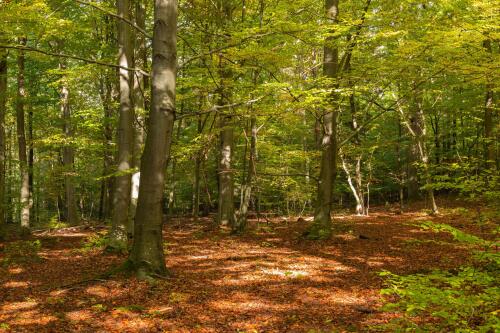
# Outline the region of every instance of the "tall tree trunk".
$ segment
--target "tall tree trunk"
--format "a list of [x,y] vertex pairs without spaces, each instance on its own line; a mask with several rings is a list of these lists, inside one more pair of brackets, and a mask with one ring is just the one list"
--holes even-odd
[[233,229],[233,232],[242,232],[246,229],[248,211],[252,194],[253,181],[255,177],[256,173],[257,143],[257,122],[256,117],[252,115],[250,122],[250,129],[251,133],[250,140],[250,150],[248,162],[248,170],[246,179],[242,185],[241,192],[241,198],[239,211],[235,226]]
[[[328,238],[331,234],[332,223],[331,216],[331,209],[333,198],[333,191],[337,170],[337,113],[336,98],[334,88],[331,91],[327,107],[323,116],[321,147],[322,153],[315,211],[313,224],[307,232],[307,237],[311,239],[321,239]],[[336,85],[335,81],[338,71],[338,48],[333,46],[334,37],[328,37],[325,42],[323,66],[323,75],[331,80],[331,85]],[[326,14],[329,24],[332,25],[337,22],[339,11],[339,0],[326,0],[325,5]]]
[[[496,165],[495,146],[494,123],[494,87],[492,82],[488,82],[486,85],[485,108],[484,113],[484,129],[485,149],[484,160],[485,158],[485,163],[488,169],[493,169]],[[488,39],[483,42],[484,47],[488,53],[492,53],[491,40]]]
[[102,130],[103,136],[103,167],[101,185],[100,203],[99,210],[99,219],[104,220],[110,217],[112,200],[112,182],[113,178],[110,175],[112,171],[113,157],[113,153],[112,144],[113,136],[112,115],[113,111],[111,106],[112,98],[112,87],[108,73],[104,72],[101,76],[99,86],[104,115],[103,118]]
[[[127,233],[129,225],[129,209],[131,194],[131,174],[133,163],[134,127],[134,112],[131,102],[131,72],[123,68],[119,68],[119,84],[120,104],[119,113],[117,174],[114,185],[113,203],[112,226],[110,233],[110,240],[109,249],[122,250],[126,248],[128,236]],[[130,28],[128,24],[122,20],[118,20],[118,33],[119,65],[123,67],[130,67],[132,47],[130,37]],[[118,15],[128,20],[130,19],[129,10],[129,0],[118,0],[117,5]]]
[[218,215],[218,223],[222,226],[233,227],[235,224],[234,197],[234,188],[233,171],[231,167],[233,154],[234,134],[234,130],[231,116],[221,115],[219,124],[220,130],[220,156],[218,168],[219,180],[219,192]]
[[[193,194],[192,213],[194,218],[196,219],[199,217],[200,195],[200,171],[201,167],[202,153],[203,149],[201,149],[196,153],[195,160],[194,180],[193,185]],[[199,115],[197,121],[197,133],[199,137],[202,133],[202,122],[201,115]],[[200,110],[202,103],[202,99],[200,99]]]
[[[234,130],[233,117],[222,113],[219,120],[220,136],[220,153],[218,167],[219,193],[218,210],[218,222],[220,226],[229,227],[234,228],[236,222],[234,202],[234,178],[232,166],[234,143]],[[222,56],[219,56],[219,69],[220,81],[219,90],[219,101],[221,105],[230,101],[230,93],[227,86],[232,75],[231,71],[226,66]],[[222,0],[220,4],[221,6],[220,10],[221,16],[220,18],[222,27],[232,20],[232,4],[230,0]]]
[[[6,49],[0,49],[0,226],[4,224],[6,220],[5,207],[5,196],[6,190],[5,186],[6,156],[6,146],[5,123],[6,106],[7,88],[7,53]],[[4,41],[0,37],[0,42]]]
[[[133,168],[140,167],[140,160],[142,153],[144,142],[144,116],[146,108],[145,92],[148,85],[147,79],[141,72],[133,73],[133,97],[136,120],[134,128],[134,151]],[[134,60],[134,67],[139,67],[146,71],[147,63],[147,58],[146,37],[141,33],[135,33]],[[128,232],[133,235],[133,223],[137,209],[138,191],[140,183],[140,173],[136,172],[132,177],[131,192],[131,198],[129,212],[129,223]],[[135,22],[137,26],[145,30],[146,8],[146,0],[137,0],[135,3]]]
[[[71,118],[71,112],[69,102],[69,90],[63,79],[60,88],[60,105],[61,115],[63,122],[63,130],[65,141],[62,151],[62,158],[64,177],[65,199],[65,214],[67,221],[70,225],[77,225],[79,222],[79,216],[78,216],[73,175],[75,171],[74,164],[74,156],[75,154],[73,146],[74,135],[74,131]],[[66,70],[66,65],[60,62],[59,66],[62,71]]]
[[165,275],[166,271],[163,249],[162,228],[163,223],[161,206],[165,180],[165,172],[166,162],[169,157],[172,140],[175,114],[176,50],[177,14],[177,0],[155,0],[153,44],[152,89],[152,103],[148,123],[148,132],[141,162],[141,177],[135,227],[133,247],[129,258],[132,268],[139,277],[145,278],[156,274]]
[[434,191],[432,188],[432,181],[429,166],[429,157],[426,144],[426,139],[427,135],[424,111],[423,109],[422,92],[418,90],[418,87],[414,86],[413,90],[415,94],[415,100],[412,107],[409,126],[408,127],[413,139],[412,145],[418,154],[419,162],[421,163],[427,194],[433,214],[438,213],[438,208],[435,200]]
[[[21,226],[29,228],[30,224],[30,199],[29,176],[26,139],[25,130],[25,101],[26,97],[25,78],[25,59],[24,52],[20,50],[18,54],[17,62],[18,64],[18,74],[17,81],[18,85],[16,111],[18,148],[19,152],[21,188],[20,189],[20,203],[21,211],[20,218]],[[26,37],[19,37],[19,45],[26,45]]]

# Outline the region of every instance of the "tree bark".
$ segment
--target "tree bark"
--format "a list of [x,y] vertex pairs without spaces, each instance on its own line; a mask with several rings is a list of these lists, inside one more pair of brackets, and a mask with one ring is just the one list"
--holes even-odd
[[112,87],[108,72],[104,72],[101,76],[100,83],[100,90],[101,100],[103,107],[103,122],[102,126],[103,136],[103,167],[101,185],[100,203],[99,212],[99,219],[104,220],[111,217],[113,188],[113,179],[110,175],[112,171],[113,157],[113,151],[112,146],[113,136],[112,115],[113,111],[111,106],[112,100]]
[[[29,176],[26,139],[25,130],[25,101],[26,97],[25,78],[25,59],[24,52],[20,50],[18,54],[17,62],[18,64],[18,72],[17,81],[18,85],[16,111],[17,133],[20,168],[20,177],[21,181],[20,194],[20,201],[21,211],[20,218],[21,226],[24,227],[29,228],[30,224],[30,199]],[[19,37],[19,45],[26,46],[26,37]]]
[[413,139],[412,145],[417,154],[422,167],[426,190],[433,214],[438,213],[438,209],[434,195],[434,191],[432,188],[432,181],[429,166],[429,157],[426,144],[427,133],[421,93],[416,86],[414,87],[415,99],[412,107],[409,126],[408,127]]
[[[4,224],[6,220],[5,215],[5,184],[6,158],[6,146],[5,123],[7,88],[7,51],[4,49],[0,49],[0,226]],[[1,37],[0,41],[4,41]]]
[[[331,234],[332,225],[331,214],[331,208],[333,200],[333,191],[337,170],[337,123],[336,98],[335,93],[332,88],[329,98],[328,105],[322,118],[322,132],[321,147],[322,153],[315,211],[313,224],[307,232],[307,237],[311,239],[321,239],[328,238]],[[323,67],[323,75],[333,81],[337,77],[338,71],[338,48],[332,45],[334,38],[330,36],[325,40]],[[326,14],[329,24],[332,25],[336,23],[338,19],[339,9],[339,0],[326,0],[325,5]],[[332,81],[331,85],[337,85]]]
[[[109,250],[121,250],[126,249],[129,229],[129,209],[131,197],[131,182],[133,162],[134,128],[134,111],[131,102],[131,72],[125,69],[129,67],[131,63],[131,55],[132,49],[130,37],[130,28],[128,24],[122,20],[118,21],[118,41],[119,55],[118,62],[121,67],[119,71],[119,88],[120,102],[119,113],[117,175],[115,179],[113,201],[112,228],[109,235],[110,239]],[[119,16],[129,20],[129,0],[117,0],[117,10]]]
[[[236,223],[235,227],[233,228],[233,232],[241,233],[245,230],[247,222],[247,216],[251,198],[252,194],[253,181],[255,177],[256,173],[257,137],[257,121],[255,116],[252,116],[250,120],[250,129],[251,133],[250,140],[250,152],[248,162],[248,169],[247,176],[245,181],[242,185],[241,192],[241,197],[240,206]],[[246,159],[246,153],[244,157]]]
[[164,260],[162,230],[163,223],[161,206],[164,188],[166,162],[169,157],[172,140],[175,115],[176,54],[177,8],[177,0],[155,0],[153,46],[152,85],[152,103],[148,123],[148,132],[141,162],[141,177],[135,227],[133,247],[129,259],[133,270],[141,278],[151,277],[157,274],[163,275],[167,272]]
[[[495,146],[494,123],[494,87],[492,82],[488,82],[486,85],[485,108],[484,111],[484,131],[485,147],[485,151],[484,155],[485,163],[488,169],[494,169],[496,165]],[[491,40],[488,39],[483,42],[483,46],[488,53],[492,54]]]
[[[233,117],[225,114],[221,114],[219,119],[220,139],[220,153],[218,167],[219,189],[218,214],[218,222],[220,226],[234,228],[236,222],[234,202],[234,178],[232,166],[232,162],[234,145],[234,138]],[[232,75],[230,70],[225,67],[223,57],[219,55],[219,73],[220,77],[219,96],[220,105],[230,102],[229,91],[227,85]],[[232,17],[232,5],[230,0],[223,0],[221,3],[220,14],[221,26],[225,26],[227,22],[231,21]]]
[[[133,93],[134,111],[136,119],[134,127],[133,167],[136,168],[140,166],[140,161],[143,149],[145,132],[144,129],[144,116],[146,108],[145,92],[149,82],[142,72],[134,72],[132,77],[133,83]],[[133,67],[137,67],[145,70],[147,66],[147,59],[146,36],[140,33],[134,33],[135,37],[134,56],[134,62]],[[137,209],[138,189],[140,182],[140,173],[136,172],[132,177],[131,190],[131,195],[129,211],[129,222],[128,231],[129,235],[133,236],[133,223]],[[138,27],[145,31],[146,8],[146,4],[145,0],[137,0],[135,3],[135,22]]]
[[220,156],[218,168],[219,182],[219,193],[218,216],[218,222],[220,226],[229,227],[234,227],[235,223],[234,196],[234,188],[233,171],[231,167],[233,154],[234,132],[232,121],[232,117],[228,116],[222,115],[219,122],[220,132]]
[[[60,104],[61,116],[63,120],[63,130],[65,141],[62,151],[62,159],[64,176],[65,198],[65,214],[67,221],[70,225],[77,225],[79,222],[73,178],[73,173],[75,172],[74,165],[74,158],[75,154],[73,146],[74,135],[74,131],[71,118],[71,111],[69,103],[69,90],[66,84],[62,83],[60,86]],[[59,64],[60,70],[65,70],[66,68],[65,64],[61,63]]]
[[[192,213],[194,218],[197,219],[199,216],[200,194],[200,171],[201,167],[202,153],[203,149],[201,149],[196,153],[195,160],[194,180],[193,185],[193,194]],[[202,122],[201,115],[199,115],[197,121],[197,133],[199,137],[202,133]],[[202,104],[200,98],[200,107]]]

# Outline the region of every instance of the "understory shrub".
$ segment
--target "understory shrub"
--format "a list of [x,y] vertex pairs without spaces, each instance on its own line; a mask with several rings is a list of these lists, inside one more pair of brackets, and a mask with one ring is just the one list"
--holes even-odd
[[498,242],[491,242],[463,232],[446,224],[434,224],[426,221],[421,227],[438,232],[448,232],[452,234],[455,240],[463,244],[467,244],[475,249],[472,262],[453,271],[435,270],[427,274],[417,274],[402,276],[385,271],[379,274],[386,279],[387,287],[380,292],[385,296],[386,303],[383,308],[384,311],[398,313],[399,317],[382,326],[375,327],[384,331],[403,332],[498,332],[500,328],[499,310],[500,302],[500,255],[497,250]]

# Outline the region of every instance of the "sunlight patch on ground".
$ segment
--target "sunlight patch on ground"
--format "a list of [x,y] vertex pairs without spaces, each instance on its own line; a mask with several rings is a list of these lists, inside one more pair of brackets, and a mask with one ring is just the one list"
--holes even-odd
[[29,282],[23,281],[10,281],[3,284],[3,287],[10,288],[25,288],[29,286],[30,285]]
[[306,271],[302,270],[290,270],[274,268],[272,269],[262,268],[260,269],[264,274],[271,275],[293,278],[299,278],[304,277],[310,275],[310,273]]
[[19,267],[11,267],[13,268],[9,268],[8,271],[11,274],[19,274],[24,272],[24,269]]
[[93,295],[104,298],[110,295],[109,294],[108,288],[107,288],[100,286],[91,286],[87,288],[86,289],[85,291],[90,294]]
[[37,306],[39,302],[31,301],[27,301],[23,302],[17,302],[9,303],[5,305],[3,305],[1,309],[6,312],[12,312],[31,309]]
[[92,319],[94,314],[91,311],[87,310],[77,310],[75,311],[67,312],[65,315],[69,320],[78,322],[79,321],[88,321]]

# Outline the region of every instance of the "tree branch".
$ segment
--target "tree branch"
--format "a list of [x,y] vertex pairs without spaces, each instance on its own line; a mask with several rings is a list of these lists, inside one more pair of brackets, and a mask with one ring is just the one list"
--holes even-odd
[[136,72],[140,72],[142,75],[150,77],[149,73],[145,72],[145,71],[139,68],[134,68],[126,67],[114,64],[107,63],[97,60],[89,59],[77,56],[60,53],[56,53],[39,49],[26,46],[12,45],[1,45],[0,43],[0,48],[7,49],[12,49],[33,52],[55,57],[61,58],[65,58],[77,60],[87,63],[102,66],[126,70]]
[[105,14],[125,22],[149,39],[152,39],[152,36],[150,35],[143,29],[131,21],[119,15],[109,11],[95,4],[88,2],[80,0],[73,0],[76,2],[85,5],[89,6],[103,12]]

